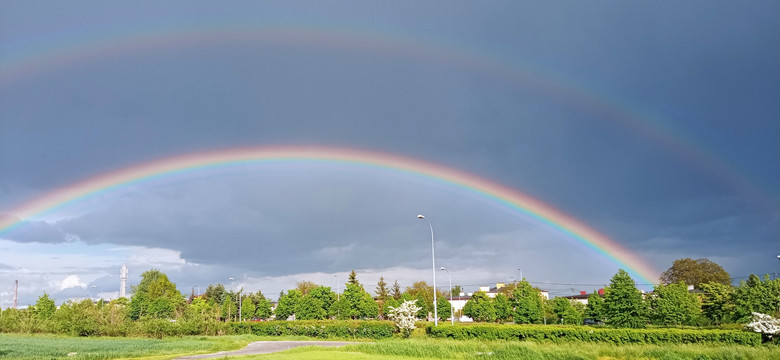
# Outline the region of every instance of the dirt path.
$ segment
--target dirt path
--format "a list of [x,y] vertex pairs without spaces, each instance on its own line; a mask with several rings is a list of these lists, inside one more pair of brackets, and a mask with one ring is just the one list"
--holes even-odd
[[224,351],[216,353],[186,356],[176,358],[175,360],[203,359],[214,358],[220,358],[228,356],[233,356],[261,354],[277,352],[301,346],[321,346],[326,347],[343,346],[349,344],[353,344],[353,342],[319,341],[257,341],[251,343],[243,349],[231,351]]

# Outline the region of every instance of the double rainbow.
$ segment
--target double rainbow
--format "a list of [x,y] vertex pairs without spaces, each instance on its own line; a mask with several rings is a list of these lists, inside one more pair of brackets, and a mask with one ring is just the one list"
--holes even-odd
[[204,171],[214,168],[248,163],[310,161],[352,165],[404,173],[424,178],[450,186],[462,191],[472,193],[531,217],[561,232],[571,239],[583,244],[605,258],[624,268],[644,283],[657,283],[658,273],[653,267],[618,243],[574,218],[526,194],[476,175],[420,160],[383,153],[354,149],[329,147],[275,146],[271,147],[252,147],[203,152],[171,157],[140,164],[87,179],[51,192],[17,207],[10,212],[13,216],[0,217],[0,237],[6,232],[23,224],[25,220],[47,213],[99,194],[111,192],[133,184],[192,171]]

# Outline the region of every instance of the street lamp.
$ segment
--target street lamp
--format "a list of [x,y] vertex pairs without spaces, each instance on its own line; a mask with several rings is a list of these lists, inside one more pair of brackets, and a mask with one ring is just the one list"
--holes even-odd
[[425,220],[429,225],[431,232],[432,254],[432,263],[433,285],[433,292],[434,300],[433,298],[434,318],[435,326],[438,326],[437,302],[436,293],[436,284],[435,261],[434,235],[432,225],[429,220],[421,214],[417,216],[417,218]]
[[101,288],[94,285],[92,285],[92,288],[98,288],[96,289],[100,290],[100,300],[103,300],[103,292]]
[[450,294],[451,314],[451,324],[454,325],[454,307],[452,301],[452,287],[451,276],[449,272],[446,268],[447,267],[441,267],[441,270],[447,272],[449,279],[449,290]]
[[338,280],[338,275],[336,274],[334,274],[333,277],[336,278],[337,286],[337,301],[340,301],[340,284]]
[[[239,307],[237,317],[240,323],[242,320],[242,302],[241,293],[243,289],[242,287],[237,294],[239,302]],[[230,277],[229,279],[232,283],[234,280],[234,278]]]

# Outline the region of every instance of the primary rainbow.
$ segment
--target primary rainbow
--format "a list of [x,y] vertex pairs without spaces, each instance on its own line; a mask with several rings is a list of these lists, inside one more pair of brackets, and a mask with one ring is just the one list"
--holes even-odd
[[21,224],[26,220],[98,194],[109,192],[132,184],[189,171],[203,170],[214,167],[262,162],[295,161],[309,161],[341,163],[401,172],[423,177],[474,193],[539,220],[581,243],[642,279],[637,282],[656,283],[659,274],[652,266],[611,239],[570,216],[524,193],[472,174],[417,159],[376,152],[346,148],[290,146],[274,146],[270,147],[252,147],[203,152],[171,157],[153,161],[96,176],[53,191],[17,207],[10,212],[13,216],[0,217],[0,235]]

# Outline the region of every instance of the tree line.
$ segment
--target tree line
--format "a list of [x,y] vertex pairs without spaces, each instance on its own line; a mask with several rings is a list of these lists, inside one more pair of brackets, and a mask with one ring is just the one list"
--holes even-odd
[[535,324],[551,322],[569,324],[582,324],[586,318],[596,325],[601,323],[617,327],[640,328],[647,325],[676,326],[707,326],[729,324],[744,324],[750,321],[754,312],[780,317],[780,279],[771,280],[767,274],[763,279],[753,274],[735,286],[731,285],[731,278],[720,266],[706,259],[679,259],[661,277],[662,283],[655,286],[651,293],[642,293],[628,273],[621,269],[611,279],[609,285],[605,287],[603,296],[596,291],[588,297],[587,305],[561,297],[545,300],[540,291],[524,280],[501,289],[492,299],[483,292],[474,293],[463,309],[463,314],[481,322],[513,322],[519,324]]
[[[186,298],[163,272],[154,269],[143,273],[139,284],[133,288],[133,297],[95,303],[91,300],[68,301],[57,307],[54,300],[45,292],[36,303],[24,310],[8,309],[0,312],[0,332],[50,332],[83,335],[133,333],[133,323],[146,324],[151,320],[182,323],[192,327],[191,333],[220,333],[228,322],[256,320],[386,319],[391,309],[412,300],[419,309],[416,314],[419,320],[432,320],[434,288],[422,280],[402,290],[397,281],[390,285],[381,277],[372,295],[358,280],[354,269],[350,274],[343,293],[337,294],[329,287],[306,281],[297,282],[296,288],[281,292],[276,308],[261,291],[245,293],[228,290],[222,284],[210,285],[202,295]],[[754,274],[734,287],[727,273],[707,260],[680,259],[662,275],[663,284],[656,285],[652,293],[643,294],[626,271],[620,270],[612,277],[602,296],[596,292],[589,296],[587,306],[561,297],[545,300],[537,289],[524,279],[501,288],[493,298],[480,291],[473,294],[460,313],[452,314],[447,295],[437,290],[437,313],[440,319],[463,315],[480,322],[513,322],[519,324],[540,324],[549,323],[582,324],[584,319],[617,327],[643,327],[649,324],[702,326],[750,322],[752,312],[780,316],[780,280],[761,279]],[[689,291],[688,284],[694,285],[694,292]]]

